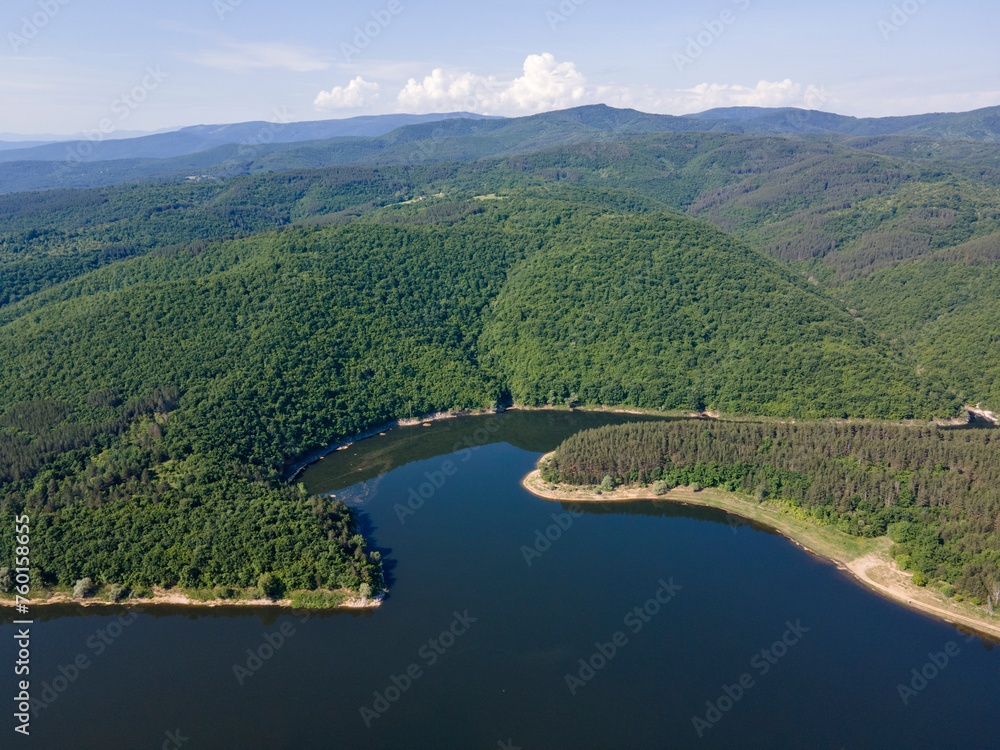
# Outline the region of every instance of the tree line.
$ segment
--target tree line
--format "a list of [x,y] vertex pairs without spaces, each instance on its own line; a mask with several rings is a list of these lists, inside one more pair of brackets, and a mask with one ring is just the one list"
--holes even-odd
[[894,541],[893,554],[907,567],[932,580],[948,582],[965,595],[995,606],[998,602],[992,592],[1000,577],[1000,430],[949,429],[931,425],[908,426],[878,422],[849,424],[824,422],[768,423],[693,420],[615,425],[584,431],[564,440],[542,471],[548,481],[595,486],[609,478],[612,483],[663,483],[667,486],[697,484],[749,494],[759,501],[778,499],[806,512],[816,520],[857,536],[874,537],[887,534]]

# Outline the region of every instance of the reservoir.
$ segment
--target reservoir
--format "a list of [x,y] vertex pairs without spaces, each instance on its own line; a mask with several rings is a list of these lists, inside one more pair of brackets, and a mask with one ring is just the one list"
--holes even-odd
[[[84,748],[786,748],[983,748],[1000,746],[995,720],[1000,692],[1000,653],[990,641],[885,600],[772,531],[718,510],[659,502],[565,505],[538,498],[519,486],[540,456],[579,429],[641,418],[623,414],[512,411],[501,415],[456,418],[392,430],[325,456],[298,476],[312,494],[332,494],[357,509],[372,547],[381,550],[390,589],[383,606],[373,611],[312,613],[263,608],[37,607],[31,635],[32,696],[46,702],[31,723],[31,739],[15,737],[9,711],[1,747]],[[0,628],[2,683],[14,697],[15,628],[9,615]]]

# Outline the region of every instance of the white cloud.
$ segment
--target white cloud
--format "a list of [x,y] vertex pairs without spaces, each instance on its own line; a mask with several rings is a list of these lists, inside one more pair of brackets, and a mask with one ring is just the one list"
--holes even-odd
[[587,94],[585,79],[572,62],[557,63],[551,54],[546,53],[541,55],[528,55],[523,66],[524,75],[515,79],[508,88],[500,93],[500,102],[526,110],[539,110],[550,106],[565,107],[582,103]]
[[798,107],[812,109],[822,109],[830,102],[824,89],[811,84],[806,85],[786,79],[782,81],[760,81],[753,87],[736,84],[703,83],[689,89],[656,89],[649,87],[618,87],[604,86],[597,89],[595,98],[611,106],[635,108],[642,111],[677,115],[695,113],[718,107],[747,106],[772,107]]
[[453,110],[470,110],[483,113],[504,114],[525,114],[575,106],[586,102],[588,94],[585,78],[572,62],[557,62],[552,54],[544,53],[540,55],[528,55],[523,66],[523,75],[510,81],[501,81],[493,76],[482,76],[467,72],[459,74],[446,74],[440,67],[420,81],[412,77],[397,97],[397,106],[401,111],[418,112]]
[[[411,77],[395,98],[395,110],[416,113],[468,110],[479,113],[515,116],[599,103],[656,113],[687,114],[718,107],[743,106],[824,108],[830,101],[821,88],[787,79],[779,81],[760,80],[754,86],[705,82],[689,89],[677,89],[607,84],[592,85],[572,61],[559,62],[551,53],[527,55],[521,76],[506,80],[470,72],[449,72],[439,67],[421,79]],[[371,107],[378,99],[379,84],[367,82],[359,75],[347,85],[319,92],[313,104],[318,108],[335,109]]]
[[573,62],[559,62],[549,53],[529,56],[525,59],[522,76],[506,81],[469,72],[447,73],[439,67],[421,80],[412,77],[395,99],[398,111],[417,112],[467,110],[489,114],[521,115],[596,103],[660,113],[687,114],[717,107],[741,106],[821,108],[828,100],[820,88],[786,79],[782,81],[760,81],[754,86],[734,84],[704,83],[689,89],[664,89],[645,86],[590,85]]
[[719,107],[742,106],[769,107],[803,106],[808,107],[819,107],[826,98],[820,89],[812,85],[806,86],[788,79],[783,81],[759,81],[755,87],[736,85],[703,83],[691,89],[678,92],[680,100],[684,100],[685,111],[696,111]]
[[346,87],[336,86],[329,91],[320,91],[314,102],[314,106],[320,109],[341,109],[365,107],[371,105],[378,97],[379,84],[375,82],[367,82],[359,75],[351,81]]
[[227,39],[221,41],[221,47],[196,53],[186,57],[191,61],[204,66],[234,72],[247,72],[256,70],[274,68],[288,70],[294,72],[308,72],[325,70],[330,67],[329,62],[306,50],[299,46],[277,42],[243,42]]

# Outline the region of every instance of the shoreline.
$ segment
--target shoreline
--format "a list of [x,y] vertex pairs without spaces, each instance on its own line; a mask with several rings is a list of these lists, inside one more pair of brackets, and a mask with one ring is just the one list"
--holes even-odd
[[[64,592],[58,592],[44,598],[31,598],[25,602],[29,608],[56,605],[73,605],[85,607],[116,606],[132,607],[137,606],[177,606],[197,608],[234,607],[271,607],[296,610],[304,608],[294,606],[290,598],[276,600],[266,599],[215,599],[201,600],[182,593],[155,588],[152,597],[136,598],[124,598],[116,602],[94,597],[76,598]],[[375,609],[383,604],[384,594],[367,598],[348,598],[334,606],[309,608],[328,611],[345,609]],[[8,608],[15,608],[16,599],[0,598],[0,615]]]
[[531,406],[514,404],[501,410],[479,409],[465,409],[430,413],[416,417],[392,419],[380,425],[313,450],[303,454],[282,471],[283,480],[290,483],[308,466],[336,451],[345,449],[357,442],[377,436],[399,427],[409,427],[458,417],[499,415],[511,411],[549,411],[632,414],[669,418],[718,419],[720,414],[712,412],[663,411],[636,407],[577,406],[571,408],[547,406]]
[[[623,406],[581,405],[570,408],[547,406],[533,406],[514,404],[501,410],[479,409],[465,409],[436,412],[410,418],[396,418],[351,436],[346,437],[302,454],[281,471],[284,482],[292,482],[305,468],[333,452],[345,449],[357,442],[383,434],[395,428],[414,426],[441,420],[467,416],[484,416],[501,414],[507,411],[553,411],[634,414],[670,418],[708,419],[726,421],[773,421],[781,423],[794,423],[798,421],[821,421],[846,424],[863,424],[883,421],[904,426],[915,426],[929,423],[923,420],[882,420],[863,418],[818,418],[814,420],[739,414],[723,414],[717,411],[707,410],[699,412],[680,409],[665,411],[647,408]],[[981,409],[978,404],[962,406],[968,412],[965,418],[959,417],[929,420],[938,427],[960,427],[970,423],[970,418],[974,416],[1000,428],[1000,415]]]
[[458,417],[499,415],[509,411],[551,411],[609,413],[644,415],[661,417],[698,418],[719,418],[718,414],[713,412],[693,413],[682,411],[677,412],[631,407],[579,406],[570,408],[547,406],[531,406],[514,404],[501,410],[479,409],[466,409],[450,411],[434,412],[411,418],[401,418],[390,420],[380,425],[313,450],[303,454],[282,471],[283,480],[290,483],[307,467],[334,452],[345,449],[357,442],[377,436],[399,427],[409,427]]
[[[822,526],[767,504],[759,505],[717,488],[705,488],[696,493],[687,487],[678,487],[661,496],[654,495],[651,487],[626,486],[600,495],[585,486],[567,485],[554,485],[542,479],[537,467],[522,479],[521,485],[527,491],[546,500],[560,502],[623,502],[650,500],[717,508],[749,520],[763,524],[811,554],[829,561],[855,582],[897,604],[953,625],[971,629],[1000,643],[1000,616],[993,616],[949,599],[932,587],[919,587],[912,583],[910,574],[900,570],[888,552],[891,541],[886,537],[871,539],[850,536],[829,526]],[[539,465],[549,457],[550,453],[539,459]]]
[[[324,458],[330,453],[348,448],[356,442],[383,434],[395,428],[411,426],[464,416],[473,416],[494,414],[499,412],[469,409],[463,410],[440,412],[435,412],[412,418],[399,418],[388,421],[380,425],[312,450],[298,458],[286,469],[282,473],[283,480],[290,483],[308,466]],[[511,411],[519,407],[510,407]]]

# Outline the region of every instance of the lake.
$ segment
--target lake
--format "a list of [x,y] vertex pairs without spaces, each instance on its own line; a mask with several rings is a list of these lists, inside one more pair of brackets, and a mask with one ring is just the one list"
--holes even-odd
[[[263,608],[36,608],[32,636],[32,693],[48,702],[33,721],[30,741],[14,735],[10,713],[2,747],[77,748],[770,748],[999,747],[994,719],[1000,690],[1000,654],[991,642],[883,599],[773,532],[720,511],[651,501],[571,507],[534,497],[518,484],[540,457],[577,429],[635,419],[626,415],[514,411],[502,415],[459,418],[393,430],[330,454],[298,477],[314,493],[334,494],[358,510],[370,542],[384,554],[390,591],[382,608],[369,612],[306,614]],[[15,626],[0,626],[0,655],[12,698]]]

